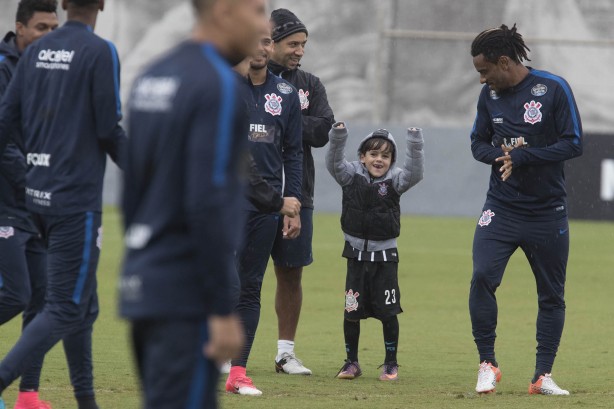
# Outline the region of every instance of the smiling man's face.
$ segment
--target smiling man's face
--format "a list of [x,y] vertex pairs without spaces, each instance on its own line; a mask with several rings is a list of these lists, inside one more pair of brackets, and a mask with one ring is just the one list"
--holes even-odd
[[298,67],[303,56],[304,56],[305,48],[308,38],[306,33],[302,32],[298,32],[274,43],[273,60],[287,69],[291,70]]

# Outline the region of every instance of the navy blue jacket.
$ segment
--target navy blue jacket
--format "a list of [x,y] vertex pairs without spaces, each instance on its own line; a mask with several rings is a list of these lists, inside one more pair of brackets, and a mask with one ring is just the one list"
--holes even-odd
[[[295,88],[286,81],[267,72],[267,78],[264,84],[255,86],[248,77],[248,87],[250,91],[248,98],[248,108],[250,124],[248,135],[250,152],[256,163],[260,175],[274,188],[280,193],[285,197],[295,197],[301,200],[303,150],[302,143],[302,123],[299,96]],[[250,205],[250,211],[255,209]]]
[[127,248],[122,274],[121,293],[121,314],[130,319],[187,318],[201,319],[210,314],[225,315],[232,312],[231,277],[236,274],[234,256],[244,225],[243,203],[245,192],[242,174],[247,162],[247,139],[248,125],[245,98],[234,72],[211,45],[185,42],[152,65],[135,81],[129,105],[129,139],[126,153],[124,190],[122,202]]
[[126,139],[125,133],[119,125],[122,116],[119,95],[119,60],[114,46],[93,33],[90,27],[76,21],[69,21],[65,25],[30,45],[21,58],[12,81],[0,106],[0,153],[4,149],[15,129],[21,127],[23,140],[17,143],[24,146],[28,169],[26,177],[26,204],[29,210],[36,213],[59,215],[101,210],[102,200],[102,189],[107,153],[117,162],[119,153]]
[[[30,216],[25,207],[25,181],[26,169],[25,158],[16,145],[10,143],[0,158],[0,226],[8,226],[17,227],[23,230],[35,232]],[[5,93],[11,80],[20,57],[21,56],[16,46],[14,33],[9,32],[0,43],[0,101]],[[20,139],[14,136],[14,140]]]
[[[555,218],[566,215],[566,199],[564,161],[582,155],[582,128],[580,116],[571,89],[565,80],[548,72],[531,69],[528,76],[516,86],[498,94],[485,85],[479,97],[477,115],[471,137],[471,148],[475,159],[492,166],[489,190],[487,196],[487,206],[498,207],[522,216],[544,218]],[[520,136],[525,138],[525,147],[512,150],[513,171],[511,177],[505,182],[501,181],[500,163],[495,163],[495,159],[504,155],[501,145],[512,146]]]

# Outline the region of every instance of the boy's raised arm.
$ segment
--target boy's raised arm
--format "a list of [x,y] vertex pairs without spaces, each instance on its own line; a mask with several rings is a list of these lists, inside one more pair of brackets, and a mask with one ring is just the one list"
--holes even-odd
[[424,153],[423,149],[424,141],[422,133],[422,129],[413,127],[408,129],[406,155],[405,162],[403,168],[397,168],[393,176],[394,187],[400,195],[405,192],[418,183],[423,179],[424,169]]
[[330,144],[326,156],[326,165],[329,172],[342,187],[350,183],[355,173],[355,170],[351,163],[346,160],[344,151],[348,135],[347,129],[344,122],[336,122],[333,126],[329,133]]

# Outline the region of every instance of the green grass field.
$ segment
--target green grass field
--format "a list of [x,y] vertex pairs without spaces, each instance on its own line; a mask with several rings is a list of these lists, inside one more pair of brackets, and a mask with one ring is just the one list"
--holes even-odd
[[[573,222],[571,229],[572,240],[567,289],[567,322],[554,374],[558,383],[572,392],[570,397],[554,398],[527,395],[528,382],[533,373],[535,344],[536,293],[534,280],[522,253],[514,254],[498,294],[500,312],[497,351],[504,377],[495,396],[478,398],[474,392],[478,357],[472,340],[467,304],[468,289],[471,273],[471,245],[475,219],[407,217],[402,220],[403,234],[399,241],[401,262],[399,271],[404,313],[400,316],[401,330],[399,352],[400,380],[394,384],[378,382],[377,377],[384,355],[381,325],[373,319],[362,323],[360,357],[364,376],[353,382],[333,379],[345,356],[342,329],[345,267],[340,255],[343,243],[337,216],[319,214],[315,220],[314,254],[317,261],[304,272],[304,303],[297,341],[297,353],[314,372],[312,377],[293,377],[275,374],[273,367],[277,334],[273,298],[275,286],[274,275],[268,272],[264,283],[262,316],[248,371],[264,395],[258,398],[227,396],[222,397],[223,407],[240,409],[277,408],[483,408],[614,408],[614,302],[611,297],[614,286],[614,223]],[[105,215],[105,232],[103,253],[99,270],[99,291],[102,311],[95,328],[95,370],[98,399],[102,409],[137,409],[140,402],[127,335],[127,326],[117,317],[116,306],[118,267],[121,255],[118,214],[109,208]],[[63,351],[59,344],[46,358],[40,394],[52,402],[54,409],[74,408]],[[0,354],[4,355],[19,335],[19,320],[14,320],[0,330]],[[15,398],[17,386],[13,385],[3,396],[11,405]]]

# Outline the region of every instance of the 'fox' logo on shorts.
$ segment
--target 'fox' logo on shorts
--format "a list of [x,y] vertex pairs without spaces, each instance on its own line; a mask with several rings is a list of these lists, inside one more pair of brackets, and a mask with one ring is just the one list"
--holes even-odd
[[357,310],[359,305],[358,300],[359,294],[358,292],[354,293],[352,289],[350,289],[346,292],[345,297],[345,309],[348,313]]

